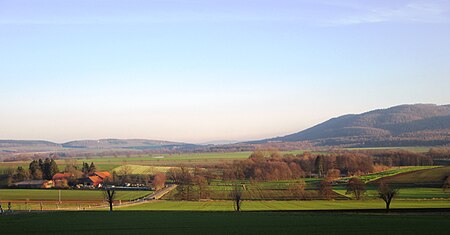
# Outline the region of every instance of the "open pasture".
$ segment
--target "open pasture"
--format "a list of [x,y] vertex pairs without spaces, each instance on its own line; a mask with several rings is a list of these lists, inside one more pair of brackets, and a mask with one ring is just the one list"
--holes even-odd
[[[268,211],[291,210],[346,210],[353,209],[384,209],[386,204],[381,200],[373,199],[371,200],[338,200],[334,201],[320,200],[315,200],[295,201],[291,200],[283,201],[272,201],[268,200],[264,201],[259,200],[245,201],[242,202],[242,211]],[[117,208],[117,210],[134,210],[179,211],[233,211],[233,201],[170,201],[162,200],[160,201],[154,201],[142,204]],[[392,203],[391,208],[450,208],[450,200],[394,200]]]

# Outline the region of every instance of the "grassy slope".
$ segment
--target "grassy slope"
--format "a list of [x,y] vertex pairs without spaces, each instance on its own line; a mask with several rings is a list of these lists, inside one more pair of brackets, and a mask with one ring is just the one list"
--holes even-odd
[[[28,199],[32,201],[58,201],[58,190],[50,190],[28,189],[0,189],[0,200],[4,201],[9,200],[26,200]],[[63,201],[99,201],[103,200],[103,192],[96,190],[61,190],[61,197]],[[151,191],[118,191],[117,194],[116,200],[131,200],[145,196],[151,193]]]
[[[441,167],[430,169],[416,171],[398,174],[399,175],[390,176],[382,178],[384,182],[394,184],[442,184],[446,176],[450,176],[450,166],[445,167]],[[374,181],[376,184],[379,180]]]
[[367,183],[368,182],[377,180],[381,178],[386,177],[397,175],[403,173],[415,171],[422,170],[430,169],[440,167],[438,166],[412,166],[408,167],[399,167],[391,169],[384,171],[374,173],[361,176],[357,177]]
[[388,216],[377,214],[347,214],[319,213],[265,213],[197,212],[116,212],[112,213],[106,212],[57,212],[53,213],[31,214],[2,217],[2,234],[125,234],[257,234],[383,234],[448,234],[447,225],[449,215],[406,215],[392,214]]

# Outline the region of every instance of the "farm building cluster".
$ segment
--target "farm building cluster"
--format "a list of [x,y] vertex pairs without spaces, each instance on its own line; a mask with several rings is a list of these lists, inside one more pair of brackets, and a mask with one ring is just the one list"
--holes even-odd
[[[15,183],[13,186],[17,188],[32,189],[40,189],[59,188],[63,185],[67,185],[67,181],[71,178],[74,177],[73,174],[67,173],[58,173],[53,176],[51,180],[27,180]],[[105,181],[111,180],[112,178],[111,174],[106,171],[97,171],[85,177],[76,179],[77,185],[76,183],[76,188],[83,188],[87,189],[102,188]]]

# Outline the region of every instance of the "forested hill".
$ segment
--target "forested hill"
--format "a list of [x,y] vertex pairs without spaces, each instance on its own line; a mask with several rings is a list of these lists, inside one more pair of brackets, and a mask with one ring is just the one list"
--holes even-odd
[[312,127],[303,131],[281,137],[251,142],[252,143],[283,142],[306,141],[312,141],[315,145],[328,146],[351,146],[355,147],[384,146],[429,146],[450,144],[450,105],[418,104],[413,105],[402,105],[393,107],[386,109],[379,109],[360,114],[353,114],[337,117]]

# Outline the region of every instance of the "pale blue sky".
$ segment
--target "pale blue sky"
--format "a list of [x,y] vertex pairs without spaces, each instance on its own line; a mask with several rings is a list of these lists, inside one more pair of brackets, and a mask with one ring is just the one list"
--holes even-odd
[[355,113],[407,103],[450,103],[450,1],[370,1],[318,0],[278,1],[256,0],[167,0],[151,1],[79,0],[75,1],[39,0],[0,0],[0,139],[43,139],[61,142],[74,139],[119,138],[144,138],[194,142],[229,139],[236,140],[255,139],[287,134],[298,131],[338,115]]

